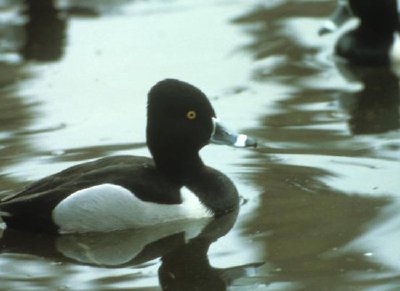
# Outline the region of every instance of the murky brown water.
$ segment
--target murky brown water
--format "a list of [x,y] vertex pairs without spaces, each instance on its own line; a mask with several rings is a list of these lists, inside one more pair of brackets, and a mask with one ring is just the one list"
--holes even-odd
[[[32,181],[71,165],[106,155],[127,154],[148,155],[144,135],[146,94],[151,85],[163,78],[174,77],[193,83],[209,95],[218,113],[226,123],[257,137],[262,145],[257,150],[239,150],[210,146],[202,152],[205,161],[229,175],[234,181],[245,201],[238,216],[232,215],[208,225],[201,236],[197,236],[199,224],[166,226],[138,232],[127,231],[111,234],[54,237],[4,230],[0,243],[0,290],[122,290],[253,290],[396,290],[400,285],[400,235],[399,194],[400,150],[399,79],[387,69],[352,69],[336,65],[330,54],[336,36],[317,37],[318,28],[334,6],[335,1],[196,1],[192,0],[162,1],[95,0],[59,1],[58,11],[51,6],[41,7],[40,18],[32,5],[27,15],[22,13],[23,1],[3,0],[0,5],[0,196],[10,193]],[[165,237],[175,227],[177,235]]]

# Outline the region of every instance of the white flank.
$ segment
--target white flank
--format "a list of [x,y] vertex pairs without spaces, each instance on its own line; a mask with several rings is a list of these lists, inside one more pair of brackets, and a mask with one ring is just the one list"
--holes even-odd
[[399,33],[395,33],[394,35],[394,39],[393,44],[390,50],[390,57],[391,63],[395,66],[399,67],[400,65],[400,38]]
[[54,221],[59,227],[59,232],[64,233],[103,232],[118,230],[144,227],[158,224],[170,221],[186,219],[197,219],[207,217],[212,217],[212,215],[193,193],[184,187],[181,192],[183,203],[176,205],[158,204],[141,200],[125,188],[117,185],[109,184],[102,184],[77,191],[69,196],[58,204],[55,208],[52,213]]

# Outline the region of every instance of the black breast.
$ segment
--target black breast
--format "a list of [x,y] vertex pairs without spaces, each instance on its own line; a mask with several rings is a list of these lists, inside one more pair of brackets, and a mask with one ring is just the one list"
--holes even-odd
[[210,167],[204,167],[203,171],[185,183],[188,188],[195,193],[206,207],[212,210],[215,216],[220,216],[235,210],[239,207],[239,198],[237,190],[232,181],[222,173]]

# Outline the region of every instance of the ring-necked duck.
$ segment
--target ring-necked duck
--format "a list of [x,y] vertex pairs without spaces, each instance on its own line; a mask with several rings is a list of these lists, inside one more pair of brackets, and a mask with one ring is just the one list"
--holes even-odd
[[227,144],[239,147],[256,146],[256,142],[245,135],[234,134],[220,124],[209,101],[203,92],[188,83],[172,79],[167,79],[156,84],[148,93],[147,122],[147,144],[153,158],[133,156],[113,156],[77,165],[40,180],[18,193],[4,198],[0,204],[0,214],[8,227],[23,229],[64,233],[83,232],[102,232],[147,226],[174,220],[190,218],[216,217],[237,209],[239,200],[237,191],[231,180],[219,171],[204,165],[199,155],[199,150],[211,141],[220,144]]
[[335,53],[339,56],[347,60],[349,63],[357,65],[384,65],[400,61],[400,42],[398,33],[399,27],[399,19],[397,7],[397,0],[338,0],[338,5],[330,20],[326,22],[319,32],[321,34],[327,33],[332,31],[342,24],[352,15],[358,18],[360,22],[356,28],[343,34],[338,40],[335,47]]

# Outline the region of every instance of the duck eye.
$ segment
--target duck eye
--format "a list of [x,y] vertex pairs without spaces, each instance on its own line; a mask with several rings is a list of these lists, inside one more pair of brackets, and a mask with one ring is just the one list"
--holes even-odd
[[191,110],[187,112],[186,115],[187,119],[191,120],[195,119],[197,115],[196,111],[192,110]]

